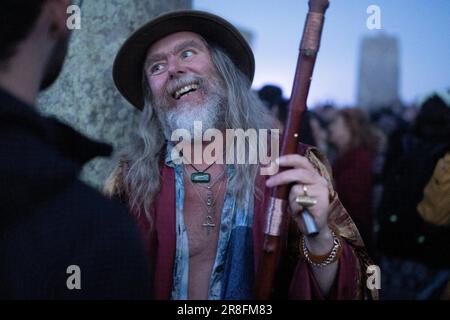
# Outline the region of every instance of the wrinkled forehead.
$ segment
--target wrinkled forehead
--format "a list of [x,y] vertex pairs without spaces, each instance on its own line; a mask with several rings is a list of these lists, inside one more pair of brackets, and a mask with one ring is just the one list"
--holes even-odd
[[196,33],[187,31],[185,32],[177,32],[164,37],[160,39],[151,45],[147,52],[146,61],[148,61],[151,57],[167,55],[176,52],[179,47],[191,45],[199,47],[205,50],[208,50],[208,46],[206,41],[203,37]]

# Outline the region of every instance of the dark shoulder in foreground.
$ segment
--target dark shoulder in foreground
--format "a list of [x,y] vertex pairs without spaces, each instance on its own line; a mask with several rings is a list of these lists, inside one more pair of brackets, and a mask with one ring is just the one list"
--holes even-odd
[[0,299],[146,299],[150,297],[150,283],[147,260],[137,227],[124,207],[108,200],[97,191],[77,179],[83,164],[96,157],[109,155],[111,148],[90,140],[62,123],[40,116],[29,107],[0,91]]
[[123,207],[104,198],[101,194],[76,179],[72,184],[49,200],[38,205],[32,213],[24,216],[6,230],[0,245],[2,256],[0,297],[11,299],[150,299],[150,281],[148,273],[148,265],[137,229],[132,219]]

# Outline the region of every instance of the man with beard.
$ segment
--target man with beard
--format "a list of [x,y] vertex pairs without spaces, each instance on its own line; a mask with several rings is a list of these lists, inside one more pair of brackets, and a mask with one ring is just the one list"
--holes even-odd
[[52,84],[60,73],[67,50],[70,33],[66,27],[68,0],[1,0],[0,5],[0,220],[0,299],[146,299],[151,297],[147,258],[135,223],[123,207],[111,202],[76,178],[83,164],[94,157],[107,155],[112,151],[109,146],[92,141],[60,122],[40,116],[34,109],[38,92]]
[[[249,164],[225,164],[224,158],[211,162],[206,159],[193,163],[185,153],[174,152],[173,130],[183,129],[195,136],[194,121],[201,121],[203,131],[210,129],[268,129],[274,127],[260,102],[250,88],[254,72],[254,59],[251,49],[235,27],[221,18],[204,12],[190,10],[167,13],[151,21],[138,30],[124,43],[114,62],[113,75],[117,87],[126,99],[143,112],[136,139],[119,156],[119,164],[106,184],[106,192],[122,199],[139,219],[152,261],[153,291],[156,299],[252,299],[255,273],[262,246],[265,208],[268,204],[270,187],[285,184],[293,184],[289,198],[288,210],[292,217],[290,240],[280,262],[281,271],[276,284],[276,296],[301,299],[324,298],[361,298],[366,296],[364,273],[369,262],[357,230],[333,190],[329,172],[316,151],[303,145],[299,145],[299,153],[281,157],[277,164],[291,168],[268,178],[259,174],[260,166]],[[299,216],[302,208],[298,202],[300,196],[306,196],[316,202],[310,209],[319,230],[316,236],[305,236],[305,227]],[[201,149],[206,150],[210,143],[203,140]],[[244,143],[249,147],[250,139]],[[225,147],[225,153],[231,150]]]

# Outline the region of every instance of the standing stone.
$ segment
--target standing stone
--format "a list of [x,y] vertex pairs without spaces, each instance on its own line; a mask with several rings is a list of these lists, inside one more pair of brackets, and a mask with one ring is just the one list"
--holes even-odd
[[[121,45],[132,32],[149,20],[160,13],[176,9],[189,9],[192,5],[192,0],[161,0],[157,1],[139,0],[85,0],[81,8],[81,30],[73,30],[69,51],[62,74],[54,85],[39,97],[39,108],[44,114],[54,116],[90,137],[113,145],[116,150],[128,143],[132,131],[136,126],[139,114],[119,93],[114,86],[112,78],[112,66],[114,58]],[[86,165],[81,176],[83,180],[97,188],[101,188],[113,165],[111,159],[95,159]]]
[[381,107],[390,106],[398,104],[400,100],[399,95],[399,51],[397,38],[382,33],[374,37],[367,37],[362,40],[360,59],[358,89],[358,105],[363,108],[369,111],[373,111]]

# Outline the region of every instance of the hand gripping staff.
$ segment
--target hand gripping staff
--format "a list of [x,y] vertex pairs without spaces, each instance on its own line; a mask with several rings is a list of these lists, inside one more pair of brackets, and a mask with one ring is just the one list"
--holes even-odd
[[[296,71],[290,101],[288,108],[288,116],[286,126],[284,131],[281,151],[281,155],[293,154],[297,152],[297,148],[299,140],[300,128],[303,116],[307,108],[306,104],[314,67],[317,55],[319,49],[324,20],[324,15],[329,5],[329,0],[309,0],[309,10],[305,24],[298,57]],[[272,295],[274,277],[278,259],[281,242],[281,234],[285,232],[287,218],[286,213],[287,201],[291,186],[289,185],[278,186],[273,188],[269,206],[268,207],[263,251],[259,262],[255,284],[255,299],[270,299]],[[301,214],[309,236],[318,233],[314,220],[306,208]]]

